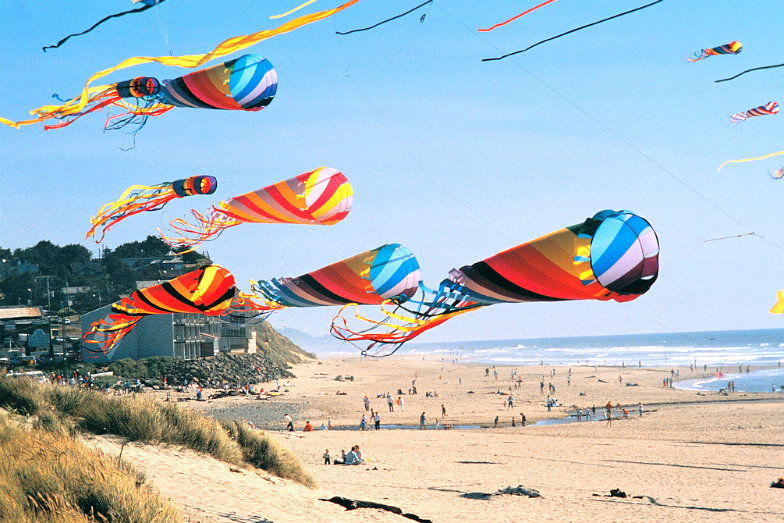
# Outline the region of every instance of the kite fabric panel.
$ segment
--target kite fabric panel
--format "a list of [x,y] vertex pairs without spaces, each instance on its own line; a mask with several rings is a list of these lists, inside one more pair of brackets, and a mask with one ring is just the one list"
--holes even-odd
[[[271,63],[260,55],[245,55],[236,59],[171,80],[160,80],[150,77],[138,77],[106,86],[98,87],[91,93],[88,102],[80,112],[74,114],[65,106],[46,106],[37,110],[39,117],[27,123],[42,122],[46,130],[60,128],[69,125],[82,116],[109,106],[121,108],[123,113],[108,117],[105,129],[118,129],[132,123],[143,126],[149,116],[158,116],[176,107],[202,108],[232,110],[259,111],[270,104],[277,91],[277,74]],[[59,123],[48,123],[56,119]]]
[[121,339],[127,335],[141,319],[149,315],[175,313],[198,313],[210,316],[220,316],[228,310],[234,298],[236,290],[234,276],[226,269],[218,265],[210,265],[173,279],[167,282],[136,291],[129,296],[112,304],[109,313],[103,318],[91,324],[83,338],[83,352],[97,356],[102,354],[108,355]]
[[256,298],[272,308],[328,306],[352,304],[379,304],[392,299],[404,301],[413,296],[417,289],[420,279],[420,267],[413,253],[407,248],[399,244],[386,244],[379,247],[294,278],[284,278],[252,282],[251,286]]
[[216,238],[226,229],[245,223],[278,223],[332,225],[339,222],[347,216],[353,203],[353,190],[345,175],[333,168],[321,167],[249,193],[238,196],[212,207],[206,215],[194,210],[190,211],[196,223],[190,223],[184,219],[177,219],[170,222],[170,226],[176,231],[178,237],[168,237],[161,235],[162,239],[172,247],[194,249],[206,241]]
[[166,0],[131,0],[135,3],[144,3],[143,7],[113,14],[106,17],[100,20],[86,30],[79,33],[70,34],[59,41],[54,45],[46,46],[42,48],[45,53],[49,49],[54,49],[59,47],[72,37],[87,34],[105,22],[111,19],[121,17],[130,14],[140,13],[156,5],[165,1]]
[[729,54],[739,54],[742,50],[742,44],[738,41],[734,41],[728,44],[708,49],[702,49],[698,52],[693,53],[692,57],[686,60],[690,62],[695,62],[703,60],[711,56],[715,56]]
[[376,347],[393,352],[402,344],[454,316],[484,306],[500,303],[576,300],[612,300],[623,302],[635,299],[649,290],[657,278],[659,246],[655,231],[646,220],[628,211],[604,210],[580,224],[559,230],[457,270],[453,269],[437,291],[430,291],[421,285],[426,297],[405,303],[388,300],[381,306],[386,320],[379,322],[356,315],[357,319],[372,326],[361,330],[351,330],[343,313],[349,307],[344,307],[333,320],[331,331],[334,336],[345,341],[368,343],[366,352]]
[[[196,195],[208,195],[214,193],[217,188],[217,179],[211,176],[193,176],[188,178],[163,183],[151,186],[134,185],[126,189],[118,200],[103,205],[95,216],[90,218],[92,226],[86,235],[85,239],[93,237],[97,244],[101,242],[108,231],[117,223],[140,212],[160,210],[165,205],[173,199]],[[100,236],[96,238],[96,232],[100,230]]]
[[773,115],[777,114],[779,111],[779,103],[772,101],[764,105],[741,112],[735,114],[730,117],[731,123],[736,124],[740,123],[754,116]]
[[82,114],[97,94],[111,89],[114,85],[90,86],[93,82],[114,72],[145,63],[158,63],[162,65],[190,68],[200,67],[210,61],[247,48],[259,42],[281,34],[285,34],[305,25],[324,19],[357,3],[360,0],[351,0],[335,8],[298,17],[273,29],[261,31],[251,34],[232,37],[222,42],[208,53],[196,55],[145,57],[135,57],[129,58],[112,67],[93,74],[85,83],[80,95],[64,102],[63,104],[43,106],[30,111],[37,118],[14,122],[0,116],[0,123],[14,127],[46,122],[55,119],[65,119]]

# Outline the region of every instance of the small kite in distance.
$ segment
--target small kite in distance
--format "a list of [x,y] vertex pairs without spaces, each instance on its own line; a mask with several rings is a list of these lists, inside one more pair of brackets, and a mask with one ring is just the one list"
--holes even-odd
[[690,62],[695,62],[706,59],[710,56],[714,56],[726,54],[739,54],[742,50],[742,44],[738,41],[734,41],[728,44],[708,49],[702,49],[698,52],[693,53],[692,57],[686,60]]
[[108,20],[130,14],[140,13],[147,10],[166,0],[131,0],[135,3],[144,3],[143,7],[113,14],[106,17],[100,20],[92,26],[83,32],[71,34],[60,40],[57,44],[43,47],[43,51],[45,52],[49,49],[53,49],[59,47],[72,37],[87,34],[100,25]]
[[136,185],[127,188],[116,201],[102,205],[95,217],[90,218],[92,226],[85,238],[95,237],[96,230],[101,228],[100,238],[95,239],[96,243],[100,243],[112,226],[126,218],[141,212],[159,210],[173,199],[196,195],[206,195],[214,193],[217,187],[217,179],[211,176],[193,176],[186,179],[182,179],[150,186]]
[[770,174],[771,178],[775,180],[779,180],[783,178],[784,178],[784,167],[781,167],[783,168],[778,169]]
[[779,111],[779,103],[772,101],[767,104],[734,114],[730,117],[731,123],[736,124],[740,123],[752,117],[766,115],[776,115]]

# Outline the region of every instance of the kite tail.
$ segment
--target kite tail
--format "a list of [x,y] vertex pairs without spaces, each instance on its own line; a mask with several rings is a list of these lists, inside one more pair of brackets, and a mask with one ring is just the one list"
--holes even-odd
[[141,212],[158,210],[170,201],[178,197],[169,183],[152,186],[135,185],[128,188],[116,201],[103,205],[95,216],[90,219],[92,226],[84,238],[95,237],[97,229],[101,228],[100,238],[96,239],[96,243],[100,243],[113,225],[126,218]]
[[159,230],[161,239],[170,246],[174,248],[187,248],[188,250],[181,252],[191,252],[207,240],[218,237],[223,231],[240,223],[234,218],[227,215],[219,209],[213,206],[207,216],[203,215],[194,209],[190,210],[196,223],[191,225],[187,220],[179,218],[171,221],[169,225],[176,231],[179,237],[167,237]]
[[[108,20],[129,14],[140,13],[154,6],[156,4],[149,4],[137,9],[133,9],[123,12],[112,14],[100,20],[86,30],[79,33],[73,33],[60,40],[57,44],[43,47],[43,51],[45,52],[49,49],[54,49],[59,47],[72,37],[84,35],[90,32]],[[163,2],[165,0],[159,0],[157,3]]]
[[[343,306],[332,320],[330,331],[335,338],[353,343],[360,343],[367,344],[363,351],[364,355],[389,355],[395,352],[399,347],[423,333],[445,322],[453,317],[481,307],[474,303],[460,309],[430,317],[422,315],[410,316],[404,316],[397,313],[397,307],[393,310],[388,310],[383,307],[393,304],[389,299],[382,304],[381,310],[387,319],[378,321],[359,315],[358,304],[348,304]],[[353,319],[368,325],[366,329],[355,329],[350,326],[345,314],[346,309],[354,309]]]
[[692,54],[691,58],[687,57],[686,60],[693,63],[704,59],[708,57],[709,55],[708,50],[704,49],[703,48],[700,52],[696,52]]
[[83,353],[87,353],[92,358],[108,354],[134,327],[144,316],[142,315],[134,316],[114,314],[110,314],[109,317],[112,322],[108,322],[104,319],[100,319],[93,323],[83,337]]
[[746,120],[751,116],[748,112],[744,111],[738,113],[736,113],[730,116],[730,123],[734,125],[736,125]]

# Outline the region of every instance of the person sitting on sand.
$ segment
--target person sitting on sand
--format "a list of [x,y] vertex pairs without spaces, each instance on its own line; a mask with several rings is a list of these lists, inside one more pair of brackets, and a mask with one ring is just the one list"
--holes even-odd
[[359,465],[364,461],[357,455],[358,447],[355,445],[348,454],[347,454],[343,464],[348,465]]
[[310,432],[314,429],[313,428],[309,421],[306,421],[306,423],[303,430],[305,432]]

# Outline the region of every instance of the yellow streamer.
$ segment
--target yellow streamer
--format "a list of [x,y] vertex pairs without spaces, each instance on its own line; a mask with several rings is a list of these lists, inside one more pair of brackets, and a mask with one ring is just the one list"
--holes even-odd
[[753,158],[742,159],[725,161],[718,167],[717,171],[721,170],[723,166],[729,163],[737,163],[755,161],[764,159],[784,154],[784,151],[780,151],[778,152],[769,154],[764,156]]
[[91,83],[116,71],[142,64],[153,62],[168,66],[176,66],[186,68],[196,68],[216,58],[222,57],[278,35],[290,32],[302,26],[321,20],[341,11],[359,2],[361,0],[351,0],[335,8],[301,16],[283,24],[276,28],[257,32],[252,34],[232,37],[223,42],[206,54],[177,56],[141,57],[134,57],[126,59],[115,66],[95,73],[87,80],[81,95],[70,100],[59,106],[46,105],[29,112],[38,118],[16,122],[0,117],[0,123],[17,128],[23,125],[28,125],[42,122],[53,117],[63,117],[77,114],[84,109],[88,102],[89,94],[97,89],[89,87]]
[[279,15],[271,16],[270,15],[270,19],[277,19],[282,18],[297,11],[302,8],[315,2],[317,0],[310,0],[305,3],[285,13]]

